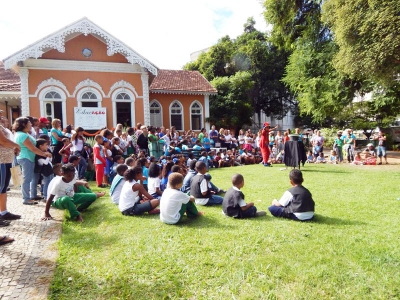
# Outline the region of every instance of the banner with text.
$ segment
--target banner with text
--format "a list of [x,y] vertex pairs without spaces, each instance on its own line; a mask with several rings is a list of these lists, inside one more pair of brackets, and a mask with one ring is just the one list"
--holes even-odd
[[102,107],[74,107],[75,128],[80,126],[85,130],[98,130],[107,126],[106,112],[106,108]]

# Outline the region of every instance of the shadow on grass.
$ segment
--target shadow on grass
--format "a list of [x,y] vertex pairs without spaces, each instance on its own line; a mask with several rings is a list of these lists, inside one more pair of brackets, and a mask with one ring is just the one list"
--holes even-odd
[[306,221],[310,223],[326,224],[331,225],[329,224],[336,225],[364,225],[367,223],[361,221],[344,219],[330,217],[318,214],[315,214],[314,219],[310,221]]
[[330,173],[334,174],[343,173],[351,173],[353,172],[341,170],[323,169],[317,169],[319,170],[313,169],[306,169],[302,168],[301,171],[307,173],[307,172],[324,173]]

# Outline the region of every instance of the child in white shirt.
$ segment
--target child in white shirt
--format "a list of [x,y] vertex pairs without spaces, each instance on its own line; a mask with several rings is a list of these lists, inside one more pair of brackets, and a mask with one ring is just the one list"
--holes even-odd
[[163,193],[160,203],[160,220],[167,224],[176,224],[181,220],[186,212],[187,218],[195,218],[204,215],[204,213],[198,211],[194,203],[195,199],[193,196],[189,196],[179,190],[183,184],[183,177],[181,173],[174,172],[169,175],[168,179],[169,187]]

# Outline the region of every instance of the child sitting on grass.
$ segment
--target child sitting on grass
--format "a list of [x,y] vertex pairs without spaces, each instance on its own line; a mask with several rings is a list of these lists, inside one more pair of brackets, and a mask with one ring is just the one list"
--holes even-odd
[[[150,214],[160,213],[158,209],[156,209],[160,202],[158,199],[154,199],[145,189],[142,184],[139,183],[143,176],[141,166],[135,166],[137,167],[127,169],[124,174],[124,177],[126,181],[123,185],[118,205],[119,209],[123,215],[130,216],[141,215],[147,212]],[[140,201],[139,193],[147,198]]]
[[160,167],[155,163],[154,162],[150,164],[149,168],[148,177],[149,175],[148,182],[148,193],[153,197],[159,199],[160,199],[163,192],[160,190],[161,182],[160,177],[161,171]]
[[315,204],[312,198],[312,194],[302,185],[303,181],[303,177],[301,171],[297,169],[293,169],[289,174],[290,183],[293,187],[286,191],[278,202],[275,198],[272,202],[272,204],[269,208],[269,210],[273,216],[286,218],[294,220],[303,221],[309,220],[313,219],[314,215],[314,208]]
[[114,178],[111,185],[110,190],[110,195],[112,202],[113,203],[118,205],[122,188],[125,182],[124,174],[125,172],[128,168],[128,166],[124,164],[119,164],[116,168],[117,175]]
[[190,190],[190,195],[193,195],[195,197],[195,201],[197,205],[220,205],[223,201],[223,197],[215,195],[215,192],[210,189],[207,181],[204,175],[206,174],[207,170],[206,164],[199,160],[196,164],[196,170],[198,173],[191,179]]
[[204,213],[198,211],[194,203],[195,199],[193,196],[189,196],[186,194],[180,191],[183,184],[183,175],[176,172],[172,172],[168,178],[168,183],[169,187],[163,192],[162,197],[160,203],[160,220],[167,224],[176,224],[181,221],[186,212],[187,218],[195,218],[204,215]]
[[75,192],[78,184],[83,185],[87,185],[87,183],[83,181],[76,181],[75,176],[75,165],[69,163],[62,166],[60,171],[60,165],[55,165],[53,169],[57,176],[50,181],[48,192],[49,197],[48,197],[45,210],[45,216],[41,219],[45,221],[53,219],[49,213],[50,206],[60,209],[68,209],[70,213],[71,219],[82,222],[81,212],[87,209],[96,199],[105,195],[105,192],[92,193],[89,189],[85,189],[85,192],[77,193]]
[[320,152],[319,155],[316,160],[316,163],[326,163],[325,156],[324,158],[324,153],[322,152]]
[[226,193],[224,197],[222,205],[223,211],[226,216],[237,218],[249,218],[259,216],[265,216],[267,212],[263,211],[257,212],[257,208],[255,207],[253,202],[247,203],[244,200],[245,196],[240,190],[244,185],[244,177],[240,174],[234,174],[232,177],[232,186]]
[[337,164],[338,163],[338,159],[336,153],[336,151],[335,150],[331,150],[331,153],[329,157],[329,161],[328,162],[333,164]]
[[315,161],[312,151],[310,151],[312,150],[308,151],[306,164],[307,163],[314,163]]

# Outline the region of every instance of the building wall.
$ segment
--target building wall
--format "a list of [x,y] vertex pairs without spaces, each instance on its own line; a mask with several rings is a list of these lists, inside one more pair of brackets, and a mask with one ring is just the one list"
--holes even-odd
[[[65,43],[65,51],[66,52],[62,53],[54,49],[44,53],[40,59],[51,59],[68,60],[89,61],[110,62],[123,63],[127,63],[127,59],[122,55],[118,53],[111,56],[107,56],[107,46],[105,43],[94,36],[90,35],[90,34],[86,36],[82,34],[70,40]],[[84,48],[88,48],[92,50],[92,56],[89,58],[87,58],[82,55],[82,51]]]
[[188,131],[186,130],[192,129],[191,124],[191,114],[190,109],[193,102],[197,101],[201,104],[202,108],[202,127],[205,127],[205,110],[204,95],[195,95],[173,94],[164,94],[150,93],[149,101],[156,100],[162,105],[163,127],[170,128],[171,121],[170,116],[170,105],[176,100],[180,102],[183,107],[183,130]]
[[[32,96],[30,98],[30,114],[33,116],[40,116],[40,104],[39,97],[40,91],[47,87],[43,87],[41,90],[37,90],[40,83],[51,78],[58,80],[65,85],[71,97],[67,97],[66,106],[67,104],[67,124],[74,124],[73,108],[78,106],[77,94],[73,95],[78,84],[84,80],[89,79],[99,84],[102,90],[106,96],[102,98],[101,106],[107,108],[107,127],[114,127],[113,120],[112,107],[110,89],[116,82],[123,80],[130,83],[135,89],[138,95],[142,96],[143,92],[140,74],[100,72],[65,71],[50,70],[29,70],[29,94],[32,95],[38,94],[36,97]],[[144,122],[143,105],[143,99],[139,98],[135,98],[135,122]]]

